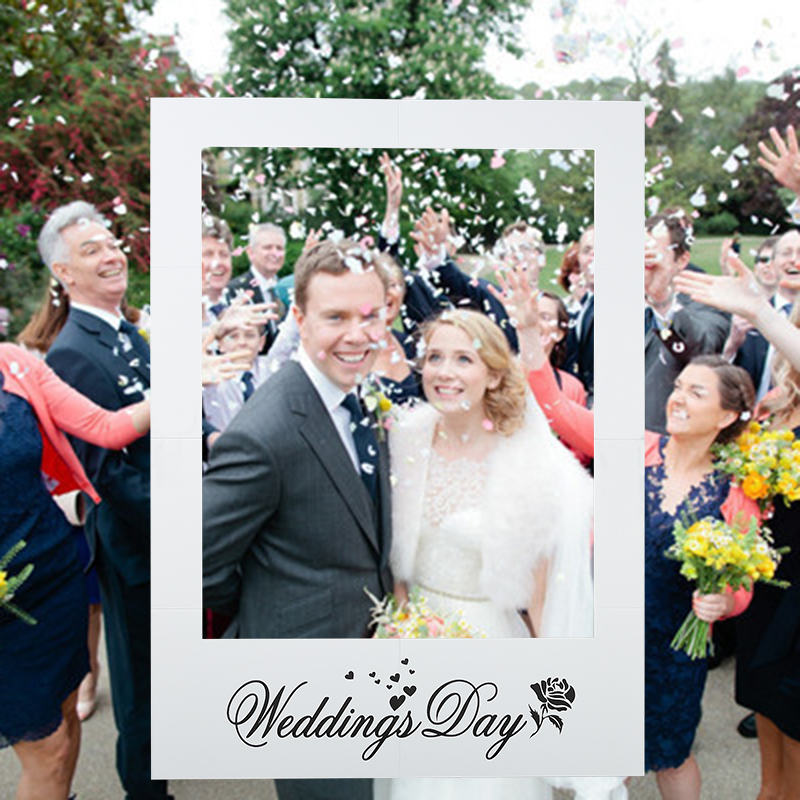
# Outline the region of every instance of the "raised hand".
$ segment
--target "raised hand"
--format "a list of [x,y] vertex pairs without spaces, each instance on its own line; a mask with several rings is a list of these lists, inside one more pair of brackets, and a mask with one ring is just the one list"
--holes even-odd
[[219,340],[233,330],[242,327],[262,327],[271,320],[278,320],[280,316],[276,313],[277,303],[272,302],[256,304],[251,303],[247,294],[243,293],[236,296],[228,307],[222,313],[219,318],[212,326],[213,335]]
[[776,151],[771,150],[764,142],[759,141],[758,146],[762,154],[758,159],[759,165],[766,169],[777,181],[800,196],[800,152],[798,148],[798,142],[794,126],[788,125],[786,135],[786,142],[782,139],[776,128],[771,127],[769,132]]
[[310,229],[307,235],[304,245],[304,252],[319,244],[322,239],[322,229]]
[[248,350],[242,349],[222,355],[214,354],[213,349],[216,337],[213,329],[209,329],[202,343],[202,386],[216,384],[234,377],[251,367],[252,353]]
[[532,288],[526,269],[511,269],[504,273],[497,271],[496,276],[500,289],[489,284],[489,290],[493,295],[504,307],[511,323],[520,333],[524,331],[534,329],[538,331],[539,321],[538,297],[539,292],[537,287]]
[[388,153],[384,152],[379,159],[379,164],[384,175],[386,192],[386,208],[384,220],[385,234],[399,227],[399,214],[403,191],[401,167],[393,165]]
[[760,309],[766,302],[760,287],[754,275],[734,253],[729,252],[727,262],[731,274],[717,276],[686,270],[678,274],[674,279],[674,286],[676,290],[690,295],[692,299],[710,306],[739,315],[752,322]]
[[415,228],[410,235],[415,243],[415,251],[422,260],[436,265],[443,264],[447,255],[454,253],[454,246],[451,241],[450,218],[446,209],[439,215],[429,206],[415,224]]

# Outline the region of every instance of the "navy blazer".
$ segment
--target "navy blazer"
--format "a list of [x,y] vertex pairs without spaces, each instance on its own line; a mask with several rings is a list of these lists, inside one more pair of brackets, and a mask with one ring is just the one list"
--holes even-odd
[[[97,507],[90,500],[85,527],[93,553],[98,539],[102,542],[104,551],[131,585],[140,585],[150,580],[150,438],[148,434],[118,452],[88,444],[74,437],[70,438],[89,478],[103,501]],[[67,321],[47,355],[46,362],[64,381],[102,407],[116,410],[141,401],[150,386],[150,348],[141,338],[136,347],[107,323],[93,314],[72,308]]]
[[[583,384],[588,396],[587,400],[590,406],[593,395],[593,373],[594,351],[593,332],[594,310],[594,294],[591,294],[586,300],[587,305],[581,321],[580,333],[577,329],[577,325],[573,324],[568,331],[566,344],[567,348],[567,355],[562,369],[576,376]],[[570,317],[576,323],[580,313],[576,313]]]

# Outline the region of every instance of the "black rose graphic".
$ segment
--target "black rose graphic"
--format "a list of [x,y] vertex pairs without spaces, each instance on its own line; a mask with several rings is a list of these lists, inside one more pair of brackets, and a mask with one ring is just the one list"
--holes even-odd
[[560,733],[563,728],[563,719],[556,713],[547,712],[564,712],[572,709],[572,704],[575,698],[575,690],[566,679],[556,678],[550,678],[530,685],[537,696],[540,703],[540,710],[536,711],[529,705],[529,712],[536,729],[531,734],[531,738],[540,730],[545,720],[549,720]]
[[549,711],[563,712],[572,708],[572,704],[575,698],[575,690],[565,679],[557,678],[549,678],[535,684],[531,684],[531,687],[536,694],[540,702]]

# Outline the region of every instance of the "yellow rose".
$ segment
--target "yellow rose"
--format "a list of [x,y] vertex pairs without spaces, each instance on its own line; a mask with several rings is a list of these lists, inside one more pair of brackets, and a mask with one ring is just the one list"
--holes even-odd
[[380,393],[379,396],[379,408],[381,412],[386,413],[392,410],[392,403],[384,394]]
[[757,570],[763,577],[767,579],[771,579],[774,575],[775,567],[772,561],[768,559],[765,559],[757,565]]
[[7,575],[6,571],[0,571],[0,600],[7,594],[8,588],[8,584],[6,579]]
[[768,486],[766,481],[762,476],[755,472],[750,472],[745,478],[742,484],[742,489],[747,497],[755,500],[767,497],[768,493]]

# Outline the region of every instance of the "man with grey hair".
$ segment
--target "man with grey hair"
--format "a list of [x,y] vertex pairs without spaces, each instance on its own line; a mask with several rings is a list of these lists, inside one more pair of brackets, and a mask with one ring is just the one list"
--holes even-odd
[[[277,276],[285,261],[286,236],[282,228],[272,223],[264,223],[252,228],[250,235],[250,243],[246,250],[251,265],[248,271],[230,281],[228,285],[228,299],[243,291],[249,294],[253,303],[277,303],[276,311],[280,319],[284,318],[286,310],[276,291]],[[267,323],[266,338],[262,354],[266,354],[277,336],[278,324],[273,319]]]
[[[118,731],[117,770],[128,799],[168,798],[166,781],[151,781],[150,684],[150,439],[147,435],[121,451],[106,450],[74,439],[73,444],[88,475],[104,502],[96,506],[89,500],[85,526],[101,586],[114,715]],[[148,344],[132,324],[123,319],[120,309],[128,284],[127,259],[106,221],[92,205],[79,201],[58,208],[48,219],[38,240],[39,250],[46,265],[61,283],[70,301],[69,317],[47,355],[47,363],[65,381],[100,406],[116,410],[141,400],[150,391],[150,353]]]

